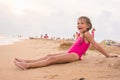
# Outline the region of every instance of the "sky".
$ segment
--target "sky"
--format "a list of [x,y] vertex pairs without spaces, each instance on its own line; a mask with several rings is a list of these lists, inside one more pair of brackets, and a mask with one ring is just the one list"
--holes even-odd
[[72,38],[74,33],[77,31],[77,19],[81,16],[88,16],[91,20],[94,28],[95,26],[96,30],[95,35],[95,40],[99,41],[107,39],[111,39],[113,40],[120,41],[120,0],[0,0],[0,36],[4,35],[11,36],[16,36],[19,34],[21,34],[23,36],[38,36],[38,38],[41,34],[43,35],[47,33],[50,36],[63,37],[68,38]]

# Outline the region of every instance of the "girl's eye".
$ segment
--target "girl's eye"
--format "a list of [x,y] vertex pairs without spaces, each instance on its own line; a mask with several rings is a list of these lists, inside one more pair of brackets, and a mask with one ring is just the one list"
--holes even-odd
[[79,24],[78,22],[77,24]]

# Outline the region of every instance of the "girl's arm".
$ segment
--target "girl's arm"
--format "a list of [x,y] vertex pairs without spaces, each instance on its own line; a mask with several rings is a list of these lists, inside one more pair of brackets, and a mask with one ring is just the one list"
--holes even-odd
[[104,55],[107,57],[118,57],[115,55],[110,55],[97,43],[96,42],[92,36],[89,32],[85,32],[85,36],[90,43],[99,51]]

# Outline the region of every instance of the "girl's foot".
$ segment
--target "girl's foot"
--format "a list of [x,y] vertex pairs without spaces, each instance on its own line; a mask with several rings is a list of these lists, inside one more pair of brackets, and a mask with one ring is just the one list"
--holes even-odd
[[16,66],[23,70],[27,70],[29,67],[29,65],[27,63],[23,62],[19,62],[15,60],[14,63]]
[[25,60],[17,58],[15,58],[16,61],[21,62],[27,62]]

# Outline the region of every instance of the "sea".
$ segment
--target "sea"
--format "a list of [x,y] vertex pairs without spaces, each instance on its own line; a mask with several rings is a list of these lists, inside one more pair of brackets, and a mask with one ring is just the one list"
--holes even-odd
[[28,38],[22,38],[9,36],[3,36],[1,37],[0,35],[0,45],[11,45],[15,43],[16,42],[22,41],[23,40]]

